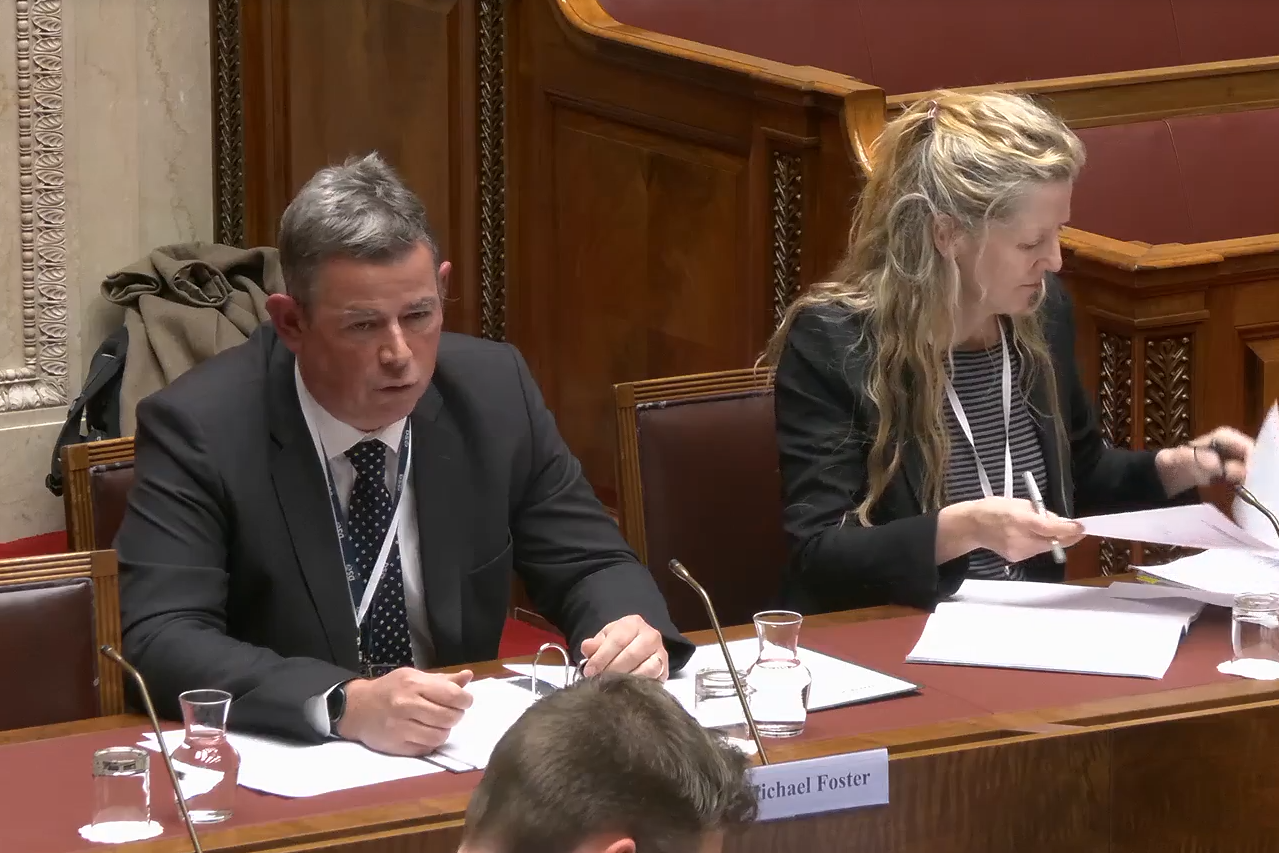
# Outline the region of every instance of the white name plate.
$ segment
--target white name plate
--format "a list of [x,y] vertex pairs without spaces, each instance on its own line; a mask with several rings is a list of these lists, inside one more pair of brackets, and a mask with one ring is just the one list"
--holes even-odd
[[751,781],[758,798],[758,820],[767,821],[889,803],[888,753],[885,748],[755,767],[750,768]]

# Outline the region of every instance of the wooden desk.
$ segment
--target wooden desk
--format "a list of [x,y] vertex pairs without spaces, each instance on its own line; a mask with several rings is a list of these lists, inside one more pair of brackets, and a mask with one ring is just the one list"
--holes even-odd
[[[902,664],[926,617],[903,608],[878,608],[807,619],[803,645],[908,678],[924,686],[918,695],[814,713],[802,738],[770,746],[777,761],[883,746],[890,750],[891,805],[752,827],[727,845],[728,851],[851,850],[877,853],[1122,852],[1258,851],[1279,849],[1279,813],[1272,807],[1279,777],[1279,683],[1233,680],[1216,673],[1215,665],[1230,655],[1228,615],[1211,610],[1195,624],[1163,681]],[[456,850],[467,799],[480,774],[440,774],[307,799],[286,800],[239,789],[236,816],[225,825],[202,830],[205,850],[244,853],[323,850],[327,853],[431,853]],[[136,742],[144,727],[136,716],[0,734],[0,850],[22,853],[80,853],[94,848],[75,833],[90,816],[89,755],[97,748]],[[123,853],[175,853],[186,849],[165,775],[156,767],[153,771],[153,816],[167,827],[161,839],[119,848]],[[486,663],[478,671],[493,674],[499,665]]]

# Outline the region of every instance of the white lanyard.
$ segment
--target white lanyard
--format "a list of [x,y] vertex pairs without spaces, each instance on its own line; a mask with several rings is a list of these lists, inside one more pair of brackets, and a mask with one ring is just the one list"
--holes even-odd
[[[1004,498],[1013,498],[1013,469],[1010,438],[1011,404],[1011,362],[1002,321],[999,325],[1002,360],[1001,381],[1002,408],[1005,444],[1004,451]],[[949,377],[946,377],[945,388],[953,412],[960,427],[973,451],[974,460],[984,497],[994,497],[991,484],[977,449],[970,425],[958,396]]]
[[[406,422],[401,442],[395,494],[395,509],[368,581],[363,591],[358,607],[354,607],[355,618],[357,627],[363,625],[385,570],[391,549],[395,543],[403,512],[403,493],[411,455],[410,425]],[[350,546],[329,462],[329,458],[321,437],[320,442],[325,464],[326,478],[330,494],[332,511],[342,553],[348,585],[354,580],[354,555],[350,553]]]

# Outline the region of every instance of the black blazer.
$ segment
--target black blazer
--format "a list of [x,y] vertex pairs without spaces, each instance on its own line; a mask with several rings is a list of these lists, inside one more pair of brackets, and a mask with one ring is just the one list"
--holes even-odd
[[[776,371],[775,405],[784,505],[784,523],[792,551],[781,594],[786,606],[808,614],[894,603],[927,608],[959,588],[968,569],[967,555],[938,566],[935,561],[938,511],[922,512],[923,459],[917,445],[907,443],[903,464],[872,511],[870,528],[859,525],[853,512],[867,488],[866,464],[878,418],[865,386],[869,357],[864,347],[855,349],[864,320],[835,307],[820,307],[801,311],[790,330]],[[1105,443],[1077,372],[1074,354],[1075,331],[1070,297],[1051,275],[1042,311],[1058,385],[1060,407],[1070,444],[1066,471],[1059,463],[1057,432],[1041,413],[1047,412],[1047,387],[1042,378],[1027,390],[1045,458],[1049,488],[1043,499],[1052,512],[1071,517],[1168,504],[1151,452],[1114,449]],[[1027,563],[1028,580],[1061,581],[1064,571],[1045,554]],[[1195,499],[1194,489],[1177,500]]]
[[[141,670],[162,713],[178,716],[178,693],[192,688],[220,688],[233,693],[232,724],[315,740],[303,712],[305,700],[357,675],[357,636],[322,468],[297,399],[293,356],[267,324],[244,343],[205,362],[141,403],[137,409],[136,480],[116,542],[121,564],[121,605],[125,655]],[[511,346],[445,333],[432,383],[412,414],[412,464],[427,614],[438,667],[496,658],[514,571],[521,576],[537,609],[565,632],[573,649],[616,617],[638,613],[665,636],[673,670],[683,665],[693,649],[670,622],[663,597],[596,498],[561,436],[519,352]]]

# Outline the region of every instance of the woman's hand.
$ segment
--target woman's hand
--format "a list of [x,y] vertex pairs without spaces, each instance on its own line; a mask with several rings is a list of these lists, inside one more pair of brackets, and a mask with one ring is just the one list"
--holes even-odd
[[1193,487],[1206,486],[1218,480],[1240,485],[1246,477],[1248,464],[1255,444],[1254,439],[1230,427],[1220,427],[1205,435],[1196,438],[1187,445],[1161,450],[1156,456],[1156,463],[1166,494],[1173,496]]
[[953,553],[951,558],[982,548],[995,552],[1012,564],[1051,550],[1055,541],[1062,547],[1069,547],[1084,537],[1082,524],[1050,513],[1041,516],[1028,500],[997,497],[952,504],[941,511],[939,529],[954,531],[958,553]]

